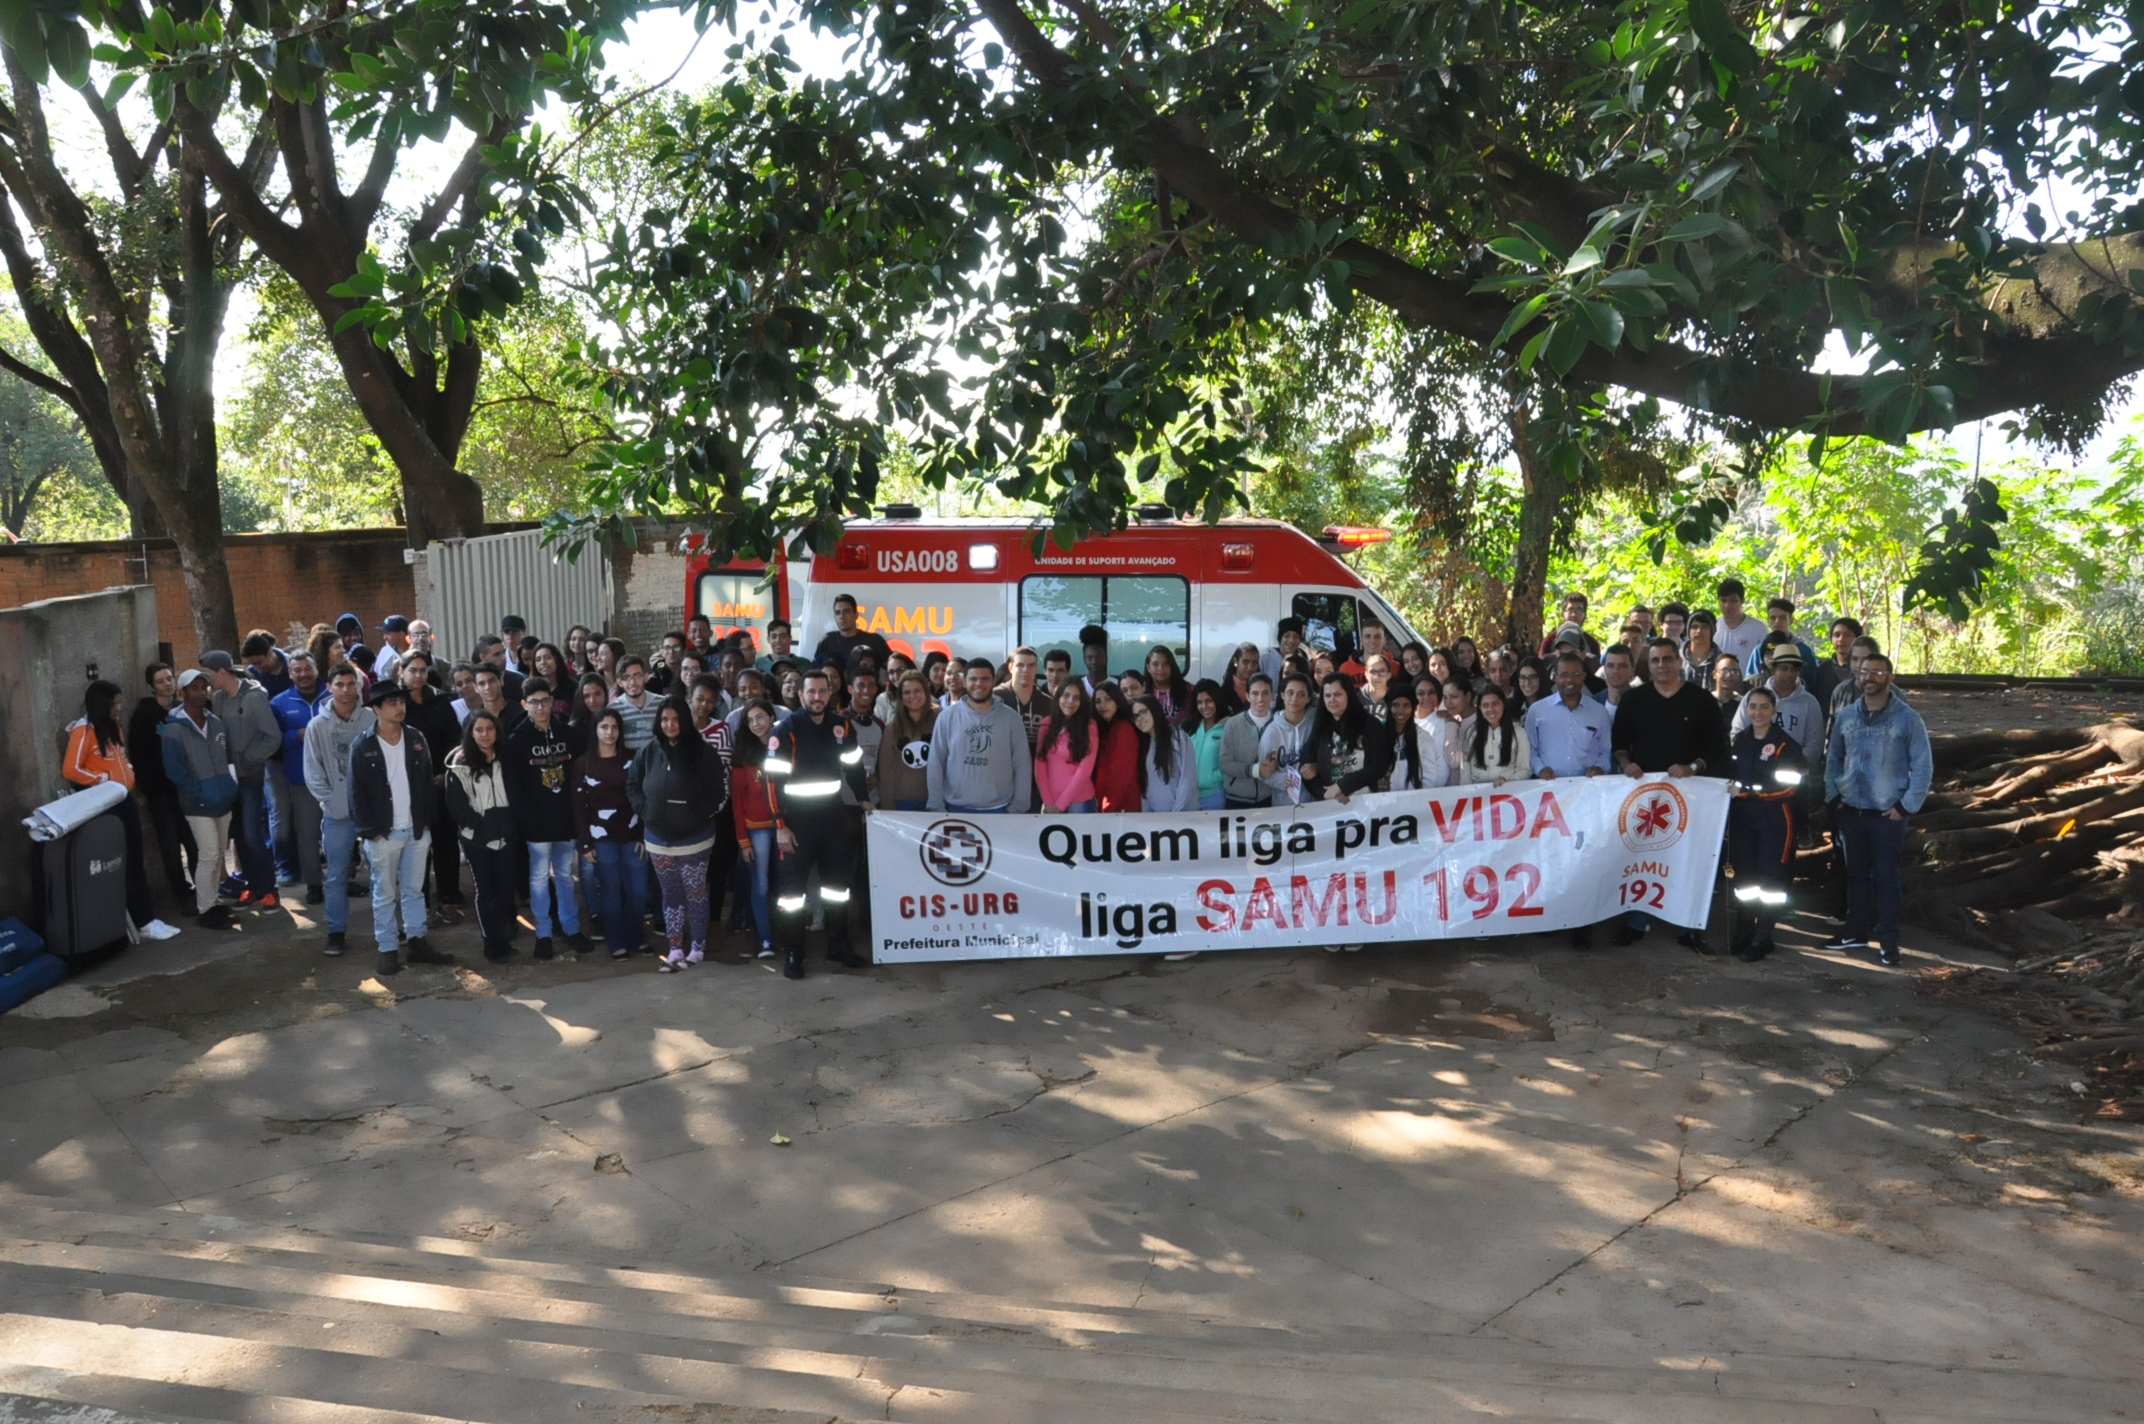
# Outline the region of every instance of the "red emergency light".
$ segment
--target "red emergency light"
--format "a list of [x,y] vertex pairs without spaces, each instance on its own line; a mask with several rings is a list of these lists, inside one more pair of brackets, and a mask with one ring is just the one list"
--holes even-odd
[[867,569],[869,565],[869,550],[866,545],[853,541],[844,541],[837,549],[837,567],[843,570],[854,571]]
[[1252,566],[1256,547],[1250,542],[1229,542],[1221,545],[1221,565],[1224,571],[1248,571]]
[[1327,526],[1323,532],[1324,540],[1348,549],[1359,548],[1389,541],[1392,532],[1384,528],[1351,526]]

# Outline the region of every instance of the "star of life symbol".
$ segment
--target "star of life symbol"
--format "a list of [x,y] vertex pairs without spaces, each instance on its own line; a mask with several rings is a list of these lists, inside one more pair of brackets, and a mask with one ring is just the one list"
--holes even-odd
[[1618,829],[1625,847],[1634,852],[1663,852],[1680,841],[1688,826],[1689,818],[1688,805],[1680,792],[1669,782],[1644,782],[1630,792],[1619,811]]
[[982,829],[971,822],[959,819],[944,819],[933,823],[924,833],[920,845],[920,858],[927,873],[941,884],[957,888],[973,885],[988,871],[992,857],[991,842]]

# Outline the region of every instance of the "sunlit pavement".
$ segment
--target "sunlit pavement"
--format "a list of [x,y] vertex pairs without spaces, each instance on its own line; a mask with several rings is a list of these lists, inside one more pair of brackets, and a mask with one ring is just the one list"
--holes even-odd
[[818,961],[802,984],[735,956],[671,977],[601,959],[484,966],[467,925],[436,935],[463,963],[375,980],[360,910],[344,960],[324,959],[300,909],[138,950],[1,1024],[0,1419],[33,1418],[31,1397],[109,1406],[113,1418],[674,1418],[681,1401],[844,1418],[2086,1419],[2138,1414],[2144,1362],[2144,1163],[2135,1126],[2078,1122],[2059,1070],[2038,1066],[2012,1033],[1913,993],[1910,971],[1964,953],[1911,939],[1905,972],[1817,953],[1813,920],[1762,966],[1702,962],[1661,934],[1630,950],[1573,951],[1560,936],[1453,947],[1243,953],[1165,965],[1150,957],[837,971]]

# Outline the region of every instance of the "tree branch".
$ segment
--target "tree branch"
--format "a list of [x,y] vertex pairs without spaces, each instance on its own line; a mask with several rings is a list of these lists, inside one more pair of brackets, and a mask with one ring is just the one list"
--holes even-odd
[[445,222],[455,206],[474,186],[482,175],[484,165],[481,150],[500,141],[508,130],[507,119],[496,117],[489,133],[473,141],[443,186],[426,205],[410,228],[406,241],[413,243],[431,239]]
[[[1721,359],[1676,343],[1662,342],[1648,352],[1591,347],[1570,374],[1575,381],[1608,383],[1774,429],[1821,425],[1837,435],[1861,434],[1867,427],[1858,407],[1861,377],[1826,378],[1798,368],[1753,367],[1738,371],[1723,393],[1709,389]],[[1964,422],[2028,406],[2059,402],[2144,369],[2144,354],[2128,355],[2119,344],[2099,345],[2080,333],[2067,337],[1999,337],[1988,342],[1985,359],[1973,367],[1974,388],[1957,395],[1954,418]],[[1147,164],[1178,193],[1211,213],[1220,226],[1251,244],[1299,225],[1299,216],[1230,173],[1213,153],[1195,124],[1180,116],[1153,116],[1140,121],[1137,130]],[[1368,243],[1349,240],[1332,253],[1350,265],[1350,285],[1414,326],[1441,330],[1488,346],[1511,308],[1492,296],[1472,294],[1469,283],[1436,275]],[[1022,65],[1047,87],[1068,87],[1078,78],[1078,62],[1050,42],[1017,0],[976,0],[977,9],[993,24]],[[1598,195],[1506,153],[1496,159],[1519,200],[1567,226],[1578,203],[1594,209]],[[1931,408],[1921,427],[1938,423]]]
[[[175,106],[188,152],[215,188],[226,213],[270,260],[294,273],[307,263],[311,246],[303,230],[285,222],[265,203],[250,176],[257,164],[263,176],[272,156],[267,125],[257,132],[244,168],[233,161],[216,136],[209,119],[180,95]],[[300,180],[293,174],[293,189]]]
[[83,415],[81,400],[72,387],[14,356],[0,347],[0,369],[62,401],[79,419]]

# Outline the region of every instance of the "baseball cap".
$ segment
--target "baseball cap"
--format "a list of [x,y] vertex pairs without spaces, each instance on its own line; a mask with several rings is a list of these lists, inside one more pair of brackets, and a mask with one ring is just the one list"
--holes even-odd
[[1574,647],[1582,649],[1586,640],[1584,630],[1577,624],[1564,624],[1557,629],[1552,645],[1569,644]]
[[198,681],[207,681],[207,673],[198,668],[188,668],[179,674],[176,685],[180,688],[184,688]]
[[212,650],[202,653],[198,661],[201,668],[214,671],[235,672],[236,664],[230,653],[222,650]]
[[524,618],[519,615],[507,614],[500,619],[500,632],[522,632],[527,630],[527,624]]
[[381,632],[404,633],[408,631],[411,621],[404,615],[391,615],[384,619],[380,627]]
[[390,679],[382,679],[374,684],[367,694],[365,700],[365,706],[375,707],[392,698],[406,698],[406,691],[400,684]]

